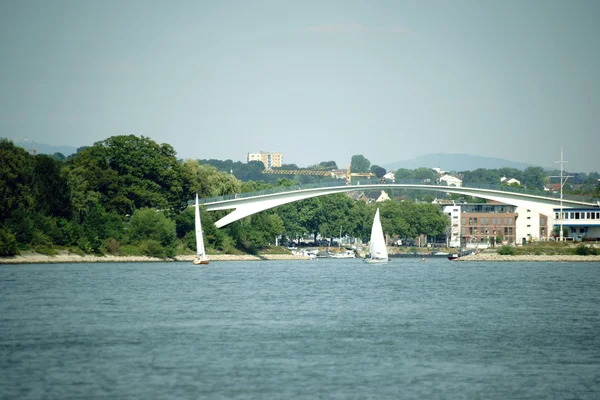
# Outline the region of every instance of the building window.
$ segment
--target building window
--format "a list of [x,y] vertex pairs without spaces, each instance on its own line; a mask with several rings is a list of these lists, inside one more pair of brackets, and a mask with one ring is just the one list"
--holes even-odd
[[462,225],[466,225],[466,218],[464,217],[462,217]]
[[530,228],[531,226],[532,225],[527,225],[527,228]]
[[461,230],[462,234],[464,235],[466,232],[466,228],[464,225]]
[[529,216],[527,216],[527,219],[530,220],[532,218]]

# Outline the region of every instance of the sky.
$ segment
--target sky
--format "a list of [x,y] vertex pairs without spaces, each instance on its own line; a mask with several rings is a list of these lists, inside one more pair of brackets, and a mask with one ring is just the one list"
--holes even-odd
[[334,160],[343,169],[357,153],[379,166],[432,153],[458,153],[496,157],[548,167],[560,159],[560,147],[564,146],[565,169],[580,172],[600,171],[600,2],[595,0],[353,1],[302,0],[126,1],[0,0],[0,136],[17,141],[25,139],[52,145],[85,146],[114,136],[134,134],[172,145],[180,158],[246,161],[247,152],[283,152],[283,162],[303,167]]

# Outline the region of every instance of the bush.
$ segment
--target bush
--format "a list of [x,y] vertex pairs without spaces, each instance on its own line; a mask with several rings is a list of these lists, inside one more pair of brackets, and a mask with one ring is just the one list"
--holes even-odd
[[157,240],[151,239],[143,241],[139,244],[139,248],[142,253],[143,254],[150,257],[163,258],[167,258],[167,253],[165,247],[160,244]]
[[515,255],[516,253],[516,249],[512,246],[508,245],[504,245],[499,248],[498,247],[497,253],[501,255]]
[[4,257],[9,256],[14,256],[19,254],[17,241],[15,235],[6,229],[0,229],[0,256]]
[[[128,235],[130,244],[139,244],[140,248],[143,246],[148,251],[157,252],[164,255],[160,258],[170,257],[174,257],[176,253],[177,241],[175,230],[175,223],[166,217],[163,213],[154,209],[144,208],[135,211],[130,220],[129,230]],[[155,242],[159,244],[163,251],[156,247]]]
[[589,247],[583,244],[579,244],[575,249],[573,254],[585,256],[590,255],[596,255],[597,253],[596,249],[594,248]]
[[106,252],[107,252],[112,255],[116,256],[120,254],[120,242],[112,237],[107,239],[104,245]]

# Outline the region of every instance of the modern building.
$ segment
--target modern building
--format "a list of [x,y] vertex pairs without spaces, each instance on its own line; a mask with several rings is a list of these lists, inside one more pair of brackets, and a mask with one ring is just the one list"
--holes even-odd
[[[574,240],[600,240],[600,208],[571,208],[569,209],[563,209],[563,213],[562,227],[567,229],[567,238]],[[554,209],[555,216],[554,221],[554,226],[559,228],[561,223],[560,216],[560,209]]]
[[282,153],[264,152],[257,153],[248,153],[247,162],[254,161],[261,161],[265,165],[265,169],[270,169],[274,167],[281,167],[283,163],[283,157]]
[[516,234],[517,238],[516,242],[520,244],[548,240],[550,236],[551,230],[549,227],[550,222],[548,216],[539,213],[525,207],[517,207],[516,211],[518,215],[516,226]]
[[443,212],[449,215],[451,221],[450,234],[448,238],[448,242],[451,247],[460,247],[460,242],[469,247],[486,247],[490,245],[494,245],[498,240],[504,243],[512,244],[516,242],[517,234],[516,222],[518,217],[515,206],[504,204],[479,203],[475,204],[461,204],[447,205],[443,207]]

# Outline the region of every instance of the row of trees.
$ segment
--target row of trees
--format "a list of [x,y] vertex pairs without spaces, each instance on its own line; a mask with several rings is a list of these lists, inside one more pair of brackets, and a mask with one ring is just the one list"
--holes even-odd
[[[16,254],[19,250],[32,249],[50,254],[58,247],[86,253],[143,254],[170,258],[180,251],[191,251],[194,246],[193,211],[187,204],[197,192],[202,198],[268,189],[278,185],[294,185],[296,181],[279,177],[274,184],[260,179],[243,181],[231,174],[232,164],[229,171],[219,171],[215,166],[193,160],[177,160],[175,150],[169,144],[158,144],[149,138],[130,135],[112,137],[79,150],[77,154],[69,157],[41,155],[34,156],[6,139],[0,140],[0,256]],[[342,234],[367,239],[375,210],[374,205],[353,201],[343,193],[310,199],[286,205],[254,215],[218,230],[213,224],[227,212],[203,212],[204,227],[209,250],[223,252],[254,252],[273,243],[277,236],[294,238],[308,233],[336,238],[342,228]],[[384,229],[388,234],[408,238],[421,234],[437,236],[444,232],[449,220],[436,206],[407,203],[386,202],[380,205]],[[335,163],[326,162],[320,167],[334,169]]]

